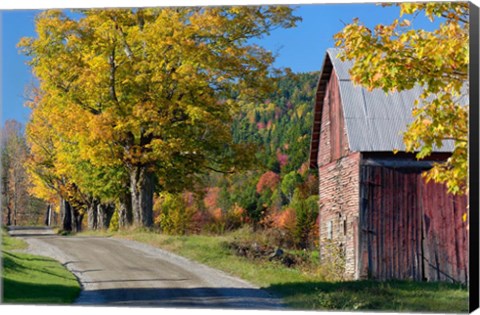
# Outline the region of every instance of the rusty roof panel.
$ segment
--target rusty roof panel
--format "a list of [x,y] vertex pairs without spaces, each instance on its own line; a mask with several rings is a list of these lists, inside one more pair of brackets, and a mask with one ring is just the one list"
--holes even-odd
[[[350,79],[349,70],[354,63],[350,61],[343,62],[337,58],[340,49],[328,49],[327,51],[336,73],[339,83],[350,150],[365,152],[388,151],[396,150],[405,151],[402,134],[406,131],[408,124],[413,121],[412,112],[415,99],[418,99],[423,90],[419,86],[407,91],[387,93],[379,89],[369,91],[353,83]],[[454,145],[453,141],[444,141],[442,147],[435,150],[437,152],[453,152]],[[464,101],[468,104],[468,94]]]

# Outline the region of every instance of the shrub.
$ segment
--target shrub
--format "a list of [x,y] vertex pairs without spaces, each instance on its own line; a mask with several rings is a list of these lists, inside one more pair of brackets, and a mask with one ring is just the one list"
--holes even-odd
[[110,221],[109,226],[109,230],[112,231],[118,231],[119,229],[119,216],[118,209],[115,209],[115,210]]
[[291,204],[295,209],[296,218],[295,227],[293,231],[293,236],[296,246],[303,249],[313,247],[315,239],[318,234],[316,231],[316,225],[318,216],[319,208],[317,201],[318,197],[316,194],[305,199],[298,198]]
[[183,194],[162,193],[159,198],[160,198],[159,204],[160,212],[159,216],[156,218],[155,222],[165,234],[182,235],[190,232],[192,226],[193,218],[196,212],[194,206],[188,206]]
[[325,239],[322,240],[323,246],[323,255],[320,266],[317,273],[323,278],[327,281],[341,281],[345,280],[345,266],[346,262],[345,257],[345,251],[343,247],[332,240]]

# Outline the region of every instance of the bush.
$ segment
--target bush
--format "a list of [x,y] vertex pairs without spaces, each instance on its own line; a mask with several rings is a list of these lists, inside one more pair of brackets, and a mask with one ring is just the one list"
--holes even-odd
[[247,221],[246,212],[242,207],[235,203],[232,207],[224,211],[220,208],[215,209],[211,215],[211,221],[205,225],[204,230],[209,233],[218,234],[224,234],[225,232],[232,231],[238,229]]
[[110,231],[118,231],[119,229],[119,215],[118,210],[116,207],[115,210],[110,221],[109,228]]
[[318,196],[314,195],[304,199],[298,189],[296,189],[293,199],[289,206],[281,210],[268,215],[264,220],[269,227],[282,230],[284,234],[283,242],[285,246],[303,249],[311,249],[318,246],[318,221],[317,223],[319,209],[317,201]]
[[163,233],[174,235],[183,235],[191,231],[193,219],[196,211],[194,207],[188,206],[186,201],[183,194],[179,194],[163,193],[159,196],[159,200],[157,203],[156,208],[160,210],[160,213],[155,220],[155,224],[159,226]]
[[318,197],[316,194],[305,199],[301,199],[295,196],[294,202],[291,203],[295,210],[296,218],[295,227],[293,231],[293,238],[296,246],[302,249],[310,248],[314,246],[318,233],[316,228],[319,209],[318,202],[317,204]]
[[341,281],[345,280],[345,266],[346,262],[345,257],[345,249],[332,240],[325,239],[321,242],[323,242],[323,257],[319,268],[317,274],[322,278],[327,281]]

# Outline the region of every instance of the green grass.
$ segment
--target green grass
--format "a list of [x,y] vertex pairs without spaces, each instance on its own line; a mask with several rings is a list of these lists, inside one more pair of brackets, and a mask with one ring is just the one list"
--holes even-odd
[[278,263],[265,261],[254,261],[234,255],[225,245],[234,239],[242,237],[235,233],[223,236],[207,236],[203,235],[181,236],[171,236],[145,231],[136,231],[113,232],[106,235],[134,240],[167,250],[226,272],[251,282],[280,297],[291,307],[295,309],[314,310],[368,310],[426,312],[468,312],[468,291],[465,286],[443,283],[426,283],[407,281],[394,281],[384,282],[368,281],[328,282],[313,268],[290,269]]
[[2,233],[2,259],[3,303],[20,304],[69,304],[73,302],[80,292],[80,287],[75,277],[62,265],[56,261],[45,257],[32,255],[16,252],[27,247],[26,243],[19,239],[9,237],[3,230]]
[[464,286],[444,283],[421,283],[409,281],[394,281],[380,282],[363,280],[365,281],[333,282],[317,282],[317,281],[275,284],[267,288],[283,297],[286,303],[295,308],[303,308],[307,304],[309,309],[363,310],[419,312],[439,312],[443,313],[452,312],[468,312],[468,292]]
[[2,231],[2,250],[6,251],[17,250],[22,250],[28,248],[28,244],[22,240],[18,238],[9,237],[7,233],[3,229]]

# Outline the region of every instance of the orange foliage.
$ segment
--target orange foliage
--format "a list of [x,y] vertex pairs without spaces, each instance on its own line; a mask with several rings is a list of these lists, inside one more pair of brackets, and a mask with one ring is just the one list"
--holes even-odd
[[203,200],[205,206],[207,211],[210,215],[215,221],[220,221],[222,218],[222,210],[218,205],[218,201],[219,197],[220,189],[219,187],[210,187],[206,188],[206,194]]
[[295,228],[296,220],[296,214],[294,209],[292,208],[288,208],[280,212],[277,212],[273,217],[273,223],[272,221],[273,226],[278,228],[285,229],[291,231]]
[[217,204],[219,196],[220,188],[218,187],[210,187],[206,188],[206,194],[204,198],[204,204],[207,209],[208,210],[212,210],[216,208],[217,208]]
[[216,208],[211,211],[210,212],[215,221],[219,221],[221,220],[223,216],[222,209],[220,208]]
[[305,175],[309,170],[309,162],[306,162],[302,164],[299,169],[298,172],[301,176]]
[[271,190],[273,192],[279,183],[280,181],[280,176],[274,172],[272,171],[268,171],[261,176],[257,184],[256,189],[257,193],[261,193],[262,192],[267,188]]

